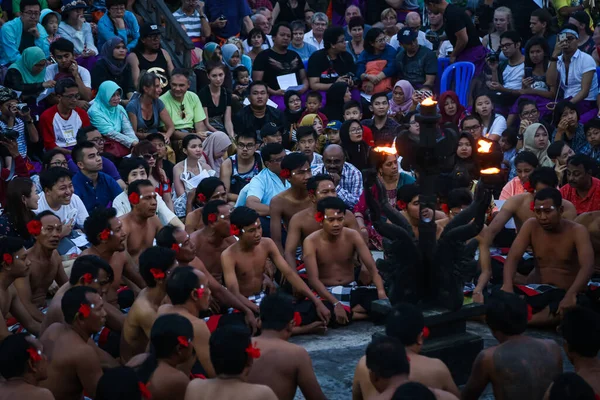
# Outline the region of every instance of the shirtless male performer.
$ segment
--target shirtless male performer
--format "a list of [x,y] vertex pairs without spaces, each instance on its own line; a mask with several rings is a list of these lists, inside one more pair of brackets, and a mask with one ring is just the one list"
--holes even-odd
[[206,377],[211,378],[215,376],[215,372],[211,363],[211,359],[209,353],[209,339],[211,335],[207,326],[204,320],[198,317],[199,313],[208,309],[211,295],[208,285],[208,279],[203,273],[190,266],[181,266],[174,269],[168,278],[166,290],[172,304],[166,304],[159,307],[158,315],[169,314],[178,314],[188,319],[192,324],[194,331],[194,339],[192,342],[196,355],[197,361],[196,365],[192,368],[192,373],[196,374],[200,373]]
[[40,341],[33,336],[25,333],[20,333],[9,336],[0,343],[0,374],[4,379],[0,384],[0,400],[13,400],[17,399],[38,400],[54,400],[52,393],[47,389],[39,387],[39,382],[47,378],[47,360],[44,354]]
[[239,238],[238,242],[233,244],[222,253],[221,258],[224,280],[227,288],[236,295],[241,294],[260,306],[260,302],[266,294],[263,287],[267,259],[271,259],[275,266],[293,287],[299,293],[315,304],[318,317],[327,325],[329,321],[330,311],[312,292],[299,276],[286,262],[271,238],[262,238],[262,229],[259,214],[255,210],[242,206],[234,209],[230,216],[232,233]]
[[[10,333],[7,324],[14,325],[19,324],[29,332],[39,336],[40,330],[40,323],[31,316],[21,301],[13,284],[16,279],[26,277],[30,270],[30,263],[27,257],[27,252],[24,247],[24,243],[21,238],[5,237],[0,237],[0,281],[0,341],[7,337]],[[6,318],[9,312],[13,318],[7,321]]]
[[253,345],[261,349],[261,356],[255,360],[247,378],[247,382],[269,386],[276,394],[279,400],[294,400],[298,386],[306,400],[322,400],[326,399],[316,378],[311,359],[307,351],[301,346],[288,342],[294,327],[300,324],[297,320],[298,314],[294,312],[294,305],[292,297],[282,293],[268,295],[260,304],[260,315],[262,331],[260,336],[253,338]]
[[[314,289],[321,298],[329,302],[333,307],[337,323],[343,325],[349,322],[347,306],[351,309],[354,319],[364,319],[368,317],[371,301],[387,298],[381,277],[378,272],[373,258],[361,235],[357,231],[343,227],[346,208],[345,204],[340,198],[329,197],[317,202],[317,212],[314,217],[318,222],[322,223],[323,228],[311,234],[303,242],[303,254],[310,287]],[[357,252],[360,259],[364,264],[372,277],[375,288],[367,289],[356,287],[354,261],[354,253]]]
[[253,346],[250,333],[245,327],[231,325],[218,328],[210,337],[210,356],[217,375],[215,379],[204,380],[196,379],[189,383],[184,400],[210,400],[214,399],[225,400],[278,400],[278,398],[270,387],[259,384],[247,383],[248,372],[253,368],[253,362],[262,356],[261,348]]
[[297,213],[311,206],[311,201],[306,188],[307,181],[312,176],[310,164],[307,157],[302,153],[294,152],[285,156],[281,163],[281,169],[280,176],[289,181],[291,187],[278,194],[271,200],[270,207],[270,225],[271,237],[282,255],[284,252],[282,230],[287,228],[292,217]]
[[176,254],[172,249],[160,247],[152,247],[143,251],[139,258],[139,271],[147,286],[139,293],[127,315],[121,332],[120,357],[126,364],[133,356],[146,352],[153,324],[157,317],[158,311],[166,296],[166,282],[171,270],[177,265]]
[[[462,400],[477,400],[488,384],[492,384],[495,399],[502,400],[541,400],[553,378],[562,373],[563,366],[560,348],[554,340],[532,338],[523,334],[527,330],[528,308],[524,300],[512,293],[507,293],[500,291],[496,291],[487,299],[486,316],[486,321],[493,335],[500,344],[483,350],[478,355],[473,364],[470,377],[462,393]],[[522,229],[526,229],[527,222]]]
[[592,244],[594,251],[594,278],[600,277],[600,211],[592,211],[581,214],[575,218],[574,222],[583,225],[589,233]]
[[[421,311],[414,305],[404,303],[396,306],[387,319],[386,326],[386,335],[397,339],[403,344],[410,363],[409,381],[418,382],[426,386],[448,392],[460,398],[460,392],[453,379],[448,368],[441,360],[427,357],[419,354],[428,333]],[[366,364],[366,355],[359,360],[355,372],[353,386],[353,400],[369,399],[377,393],[369,378],[369,371]]]
[[[196,255],[196,250],[195,245],[186,231],[183,229],[172,226],[165,226],[157,233],[156,240],[157,245],[163,247],[176,250],[176,261],[181,265],[188,265],[193,267],[206,275],[211,293],[211,304],[210,308],[213,314],[221,314],[227,311],[227,308],[221,309],[221,305],[231,307],[244,313],[246,321],[254,332],[257,330],[257,322],[254,312],[254,304],[242,296],[236,296],[229,291],[211,275],[203,263]],[[230,207],[222,200],[208,202],[205,208],[210,207],[206,214],[208,223],[214,223],[219,220],[228,219]],[[213,213],[213,217],[207,217]],[[220,209],[222,205],[226,206]]]
[[588,308],[578,306],[567,311],[561,323],[561,327],[560,332],[564,341],[563,347],[568,358],[574,366],[575,372],[581,376],[594,390],[595,394],[600,394],[600,359],[597,357],[600,350],[600,315],[596,312]]
[[37,322],[43,322],[44,314],[41,310],[46,309],[46,298],[50,287],[55,280],[60,287],[67,282],[68,278],[62,265],[62,260],[57,250],[62,230],[62,222],[52,211],[43,211],[27,224],[28,231],[36,239],[33,247],[29,249],[27,258],[30,263],[30,269],[28,276],[15,280],[14,285],[21,301],[27,310]]
[[[532,306],[533,316],[529,321],[529,325],[556,325],[559,319],[566,309],[577,305],[577,294],[584,291],[593,271],[593,250],[589,235],[583,226],[562,218],[563,208],[561,194],[556,188],[545,188],[535,194],[534,206],[535,218],[527,220],[514,241],[504,265],[502,290],[512,293],[515,272],[518,262],[527,248],[531,245],[537,265],[528,277],[528,283],[538,283],[544,285],[552,285],[538,300],[538,296],[526,296],[526,301]],[[516,287],[525,296],[531,291],[538,293],[537,289],[543,289],[543,287]]]
[[137,266],[139,256],[144,250],[153,246],[154,239],[162,224],[156,213],[157,205],[156,194],[154,186],[150,180],[137,180],[130,184],[127,189],[128,197],[132,210],[120,218],[123,224],[123,229],[127,235],[127,253]]
[[89,343],[90,336],[101,330],[105,322],[106,314],[103,307],[103,300],[99,293],[90,287],[81,286],[72,288],[66,291],[61,301],[61,308],[66,322],[52,324],[44,333],[40,339],[49,361],[48,370],[48,378],[41,382],[41,386],[49,389],[57,400],[80,400],[84,393],[91,398],[95,398],[96,386],[102,374],[101,363],[93,344]]

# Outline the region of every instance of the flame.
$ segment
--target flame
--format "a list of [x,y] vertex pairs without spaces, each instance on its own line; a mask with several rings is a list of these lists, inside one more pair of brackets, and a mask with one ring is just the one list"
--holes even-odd
[[421,105],[424,106],[434,106],[438,103],[431,97],[429,97],[427,98],[421,102]]
[[491,149],[493,142],[480,139],[477,143],[479,146],[477,151],[479,152],[477,153],[491,153]]
[[384,153],[390,155],[397,155],[397,151],[395,147],[391,147],[380,146],[373,148],[373,151],[380,153]]
[[480,171],[480,174],[485,175],[493,175],[497,174],[501,172],[502,171],[498,168],[492,167],[494,168],[488,168]]

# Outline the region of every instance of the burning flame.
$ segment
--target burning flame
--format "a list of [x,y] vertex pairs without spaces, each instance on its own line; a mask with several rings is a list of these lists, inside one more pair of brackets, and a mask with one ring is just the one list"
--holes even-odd
[[397,153],[397,151],[395,147],[391,147],[379,146],[374,148],[373,147],[373,151],[380,153],[384,153],[390,155],[396,155]]
[[427,98],[421,102],[421,105],[424,106],[434,106],[438,103],[431,97],[429,97]]
[[493,142],[480,139],[477,143],[479,146],[477,151],[479,152],[477,153],[491,153],[491,149]]
[[497,174],[501,172],[502,171],[498,168],[492,167],[494,168],[488,168],[480,171],[480,174],[485,175],[492,175]]

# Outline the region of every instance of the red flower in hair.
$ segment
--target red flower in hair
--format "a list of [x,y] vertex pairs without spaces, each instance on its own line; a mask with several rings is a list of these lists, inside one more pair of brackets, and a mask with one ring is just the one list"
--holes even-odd
[[245,350],[249,357],[255,359],[259,358],[261,354],[260,349],[254,344],[255,345],[250,344]]
[[177,336],[178,344],[185,348],[189,347],[189,340],[187,337],[183,336]]
[[319,211],[315,213],[315,219],[318,223],[322,223],[324,220],[324,213]]
[[529,181],[523,185],[524,190],[529,193],[533,193],[534,191],[534,189]]
[[152,397],[150,392],[148,388],[147,389],[147,385],[141,382],[138,382],[138,386],[141,396],[146,399],[151,399]]
[[105,241],[109,239],[111,235],[111,231],[108,229],[104,229],[99,235],[100,239]]
[[91,312],[91,306],[88,304],[81,304],[78,310],[78,313],[81,314],[82,317],[85,318],[89,317],[89,316]]
[[402,200],[398,200],[396,203],[398,209],[403,210],[407,208],[407,203]]
[[294,315],[293,319],[296,327],[297,326],[301,326],[302,320],[302,318],[299,312],[294,312]]
[[197,200],[202,203],[206,203],[207,199],[205,195],[201,193],[197,195]]
[[135,205],[139,204],[140,199],[140,195],[138,193],[132,192],[128,197],[129,203]]
[[35,362],[41,361],[42,357],[41,356],[36,349],[30,347],[26,349],[26,350],[29,355],[30,359]]
[[310,189],[309,191],[308,189],[308,194],[313,195],[315,195],[315,191],[314,189]]
[[197,289],[196,290],[198,298],[202,298],[204,295],[204,291],[206,290],[202,287],[201,287]]
[[152,268],[151,267],[150,272],[155,280],[164,279],[165,277],[165,272],[160,269],[156,268]]
[[288,179],[291,175],[291,173],[289,169],[283,168],[280,173],[280,177],[284,179]]
[[180,249],[180,247],[178,243],[174,243],[173,245],[172,243],[171,249],[177,253],[179,253]]
[[215,223],[217,220],[217,215],[214,213],[212,213],[208,215],[208,219],[207,217],[209,223]]
[[233,236],[239,236],[240,234],[240,230],[236,225],[232,224],[230,226],[230,234]]
[[534,209],[534,201],[531,201],[530,204],[530,209],[533,213]]
[[42,227],[42,223],[38,220],[31,220],[31,221],[27,223],[26,227],[29,234],[33,236],[37,236],[41,234]]
[[423,337],[425,339],[426,339],[430,336],[430,332],[429,328],[425,326],[422,331]]
[[84,284],[91,284],[93,281],[93,277],[91,273],[86,273],[82,276]]
[[446,203],[442,203],[441,205],[441,209],[445,214],[449,214],[450,210],[449,211],[449,207]]
[[5,253],[3,255],[3,260],[7,265],[11,265],[13,262],[13,258],[11,254]]
[[533,310],[531,306],[529,305],[527,305],[527,319],[529,322],[532,318],[533,314]]

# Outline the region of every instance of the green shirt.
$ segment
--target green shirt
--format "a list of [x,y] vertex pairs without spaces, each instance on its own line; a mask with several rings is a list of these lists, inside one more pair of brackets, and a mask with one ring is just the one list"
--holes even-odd
[[193,125],[206,119],[203,107],[198,96],[194,93],[189,91],[185,93],[183,103],[176,101],[172,96],[170,91],[160,97],[174,124],[175,130],[193,130],[195,125]]

